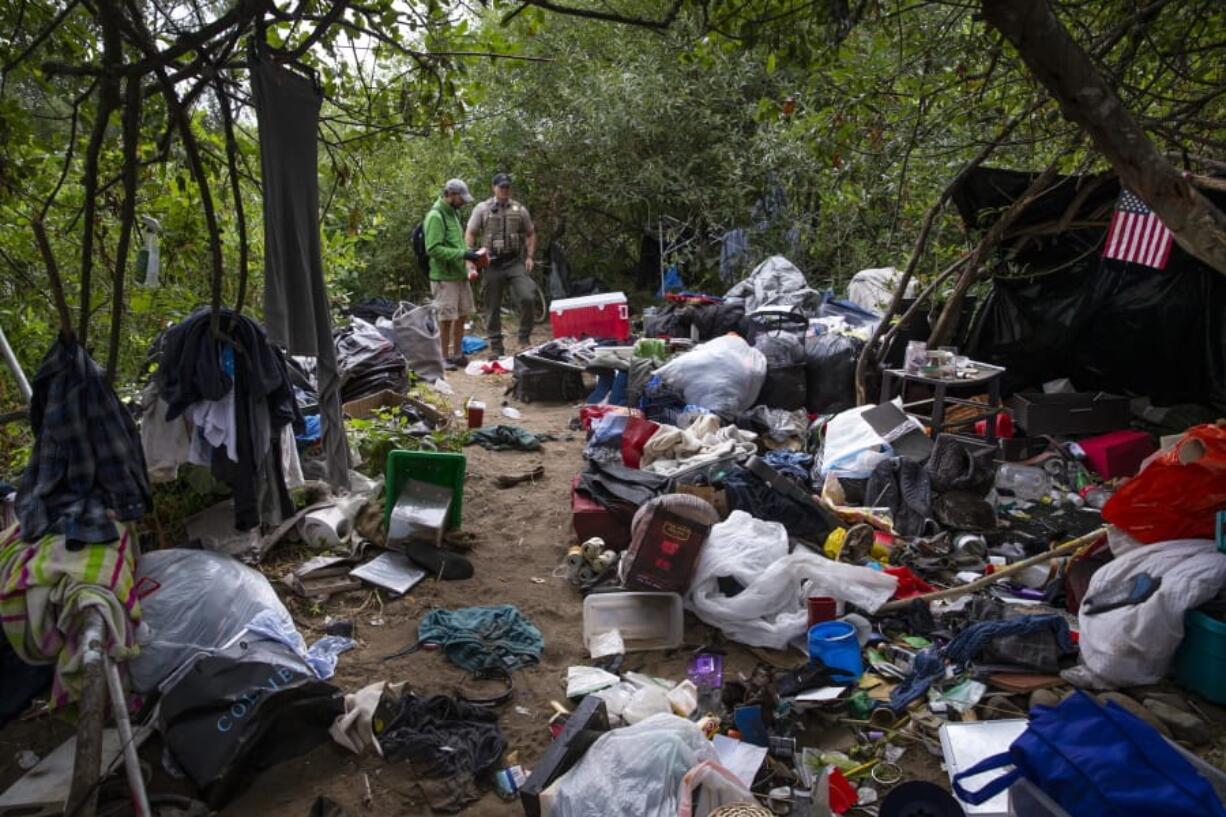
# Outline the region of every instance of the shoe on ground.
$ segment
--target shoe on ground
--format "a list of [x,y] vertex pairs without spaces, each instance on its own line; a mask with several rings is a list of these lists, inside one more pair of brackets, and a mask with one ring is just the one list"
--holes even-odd
[[466,367],[469,363],[469,359],[465,355],[461,354],[447,359],[447,362],[453,364],[455,367],[460,368]]
[[444,370],[449,371],[454,371],[458,368],[451,358],[445,358],[443,364]]

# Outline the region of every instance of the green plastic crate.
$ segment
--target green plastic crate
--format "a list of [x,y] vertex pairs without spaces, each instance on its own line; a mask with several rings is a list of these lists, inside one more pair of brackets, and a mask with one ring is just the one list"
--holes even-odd
[[453,529],[461,527],[463,494],[466,471],[466,456],[461,453],[445,453],[418,451],[392,450],[387,457],[385,486],[386,492],[384,528],[388,526],[392,510],[406,483],[411,479],[452,488],[452,503],[447,527]]

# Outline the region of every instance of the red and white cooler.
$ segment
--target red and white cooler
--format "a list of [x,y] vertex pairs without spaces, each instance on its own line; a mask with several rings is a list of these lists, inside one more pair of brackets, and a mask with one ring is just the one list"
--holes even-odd
[[552,301],[549,308],[549,313],[553,337],[596,338],[611,338],[626,341],[630,335],[630,323],[626,296],[621,291]]

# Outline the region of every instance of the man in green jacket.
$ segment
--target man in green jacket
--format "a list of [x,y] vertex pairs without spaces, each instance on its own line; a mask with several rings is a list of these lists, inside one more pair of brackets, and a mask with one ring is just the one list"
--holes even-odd
[[465,241],[464,230],[460,217],[461,207],[474,201],[465,182],[459,179],[451,179],[445,183],[441,195],[425,216],[423,222],[424,243],[429,259],[429,274],[432,292],[438,313],[442,353],[449,369],[468,364],[462,353],[462,339],[465,318],[475,310],[465,261],[476,263],[483,259],[480,253],[470,250]]

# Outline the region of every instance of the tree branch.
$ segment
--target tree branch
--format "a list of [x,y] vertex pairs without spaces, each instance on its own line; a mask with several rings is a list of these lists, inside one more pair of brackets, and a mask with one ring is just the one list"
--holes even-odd
[[1226,214],[1219,210],[1162,156],[1107,82],[1043,0],[982,0],[985,19],[1009,39],[1030,71],[1059,103],[1065,117],[1083,130],[1115,170],[1126,187],[1139,195],[1164,223],[1180,246],[1209,266],[1226,275]]
[[74,337],[71,315],[65,296],[62,281],[57,262],[41,219],[36,218],[31,222],[36,241],[36,245],[43,260],[46,268],[54,302],[59,318],[61,336],[65,339],[70,339]]
[[[677,17],[685,0],[675,0],[663,17],[657,19],[606,12],[595,9],[579,8],[564,5],[546,0],[523,0],[524,4],[560,14],[577,17],[640,27],[655,30],[664,30],[670,27]],[[510,14],[502,21],[509,19]]]

